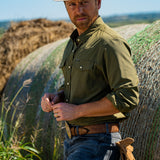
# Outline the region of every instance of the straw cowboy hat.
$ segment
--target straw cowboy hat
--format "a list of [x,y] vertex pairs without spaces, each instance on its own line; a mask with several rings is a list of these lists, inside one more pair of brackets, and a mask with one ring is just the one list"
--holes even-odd
[[56,1],[70,1],[68,0],[53,0]]

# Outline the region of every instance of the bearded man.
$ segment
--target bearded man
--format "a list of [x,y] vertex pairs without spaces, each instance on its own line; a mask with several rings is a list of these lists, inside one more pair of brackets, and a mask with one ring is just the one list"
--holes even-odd
[[136,71],[131,58],[131,51],[126,41],[118,34],[105,24],[99,14],[99,10],[101,6],[101,0],[66,0],[64,3],[70,19],[76,28],[71,35],[68,43],[65,49],[63,57],[60,66],[63,71],[65,81],[63,85],[56,94],[50,93],[46,93],[42,98],[41,104],[43,111],[48,112],[52,111],[57,121],[65,121],[67,133],[64,143],[64,159],[69,160],[118,160],[120,157],[119,150],[115,143],[121,140],[119,125],[121,121],[126,120],[129,116],[129,112],[137,106],[139,94],[138,93],[138,79]]

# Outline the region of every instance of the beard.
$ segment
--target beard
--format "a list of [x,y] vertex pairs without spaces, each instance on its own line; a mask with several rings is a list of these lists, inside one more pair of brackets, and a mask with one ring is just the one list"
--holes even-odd
[[72,22],[77,28],[82,29],[88,29],[89,27],[92,23],[92,21],[89,16],[82,14],[84,15],[80,15],[76,16],[72,19]]

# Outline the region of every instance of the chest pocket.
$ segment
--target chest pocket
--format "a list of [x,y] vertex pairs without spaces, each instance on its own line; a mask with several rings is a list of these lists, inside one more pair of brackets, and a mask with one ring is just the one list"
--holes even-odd
[[74,68],[79,71],[86,71],[93,70],[94,64],[94,62],[88,61],[84,62],[73,62],[73,68]]

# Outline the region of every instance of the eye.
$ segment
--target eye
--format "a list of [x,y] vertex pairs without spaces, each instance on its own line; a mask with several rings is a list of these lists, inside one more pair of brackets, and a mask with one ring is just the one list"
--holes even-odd
[[71,3],[67,3],[67,6],[72,7],[76,6],[76,3],[72,2]]
[[85,4],[90,3],[87,1],[88,0],[82,2]]
[[84,1],[82,1],[81,4],[82,6],[86,6],[89,2],[86,0]]

